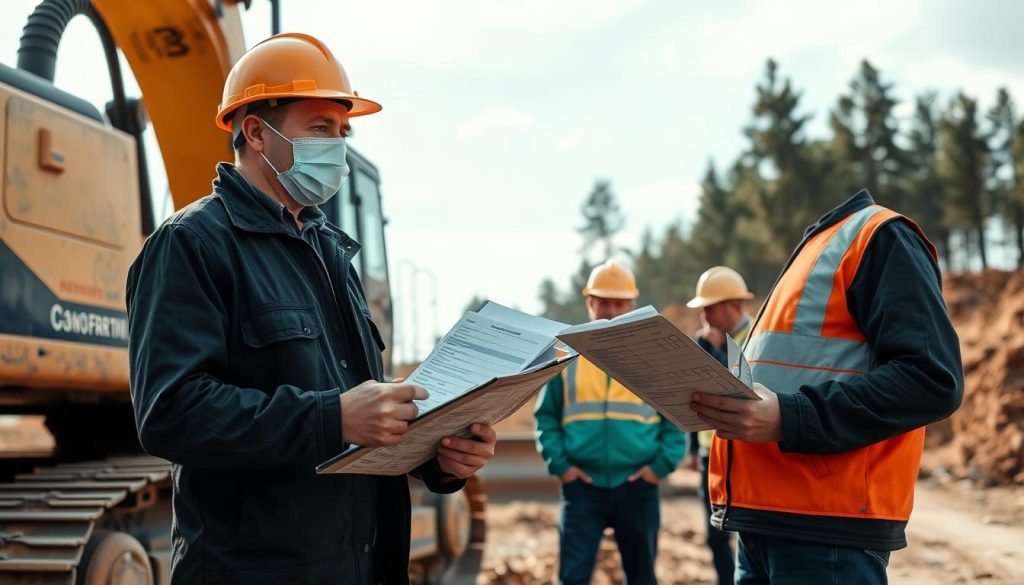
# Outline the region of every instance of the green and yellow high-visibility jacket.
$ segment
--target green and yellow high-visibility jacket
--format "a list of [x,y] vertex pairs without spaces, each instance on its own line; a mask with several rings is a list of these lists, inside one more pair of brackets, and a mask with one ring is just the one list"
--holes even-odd
[[673,424],[627,389],[581,356],[542,390],[535,409],[537,446],[551,474],[559,477],[575,464],[591,477],[595,486],[609,488],[624,484],[630,475],[647,464],[658,477],[665,477],[676,468],[686,449],[686,436]]

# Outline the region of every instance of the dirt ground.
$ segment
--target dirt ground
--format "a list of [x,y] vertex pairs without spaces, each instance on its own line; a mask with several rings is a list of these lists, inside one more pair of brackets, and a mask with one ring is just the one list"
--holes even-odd
[[[889,571],[890,585],[953,585],[976,583],[988,585],[1019,585],[1024,583],[1024,487],[976,488],[969,483],[933,478],[920,482],[914,512],[908,531],[909,548],[893,553]],[[477,585],[541,585],[555,582],[557,558],[557,533],[558,503],[553,493],[544,493],[525,499],[489,502],[488,511],[488,539],[483,569]],[[662,519],[657,570],[659,583],[666,584],[711,585],[715,583],[708,550],[704,547],[701,508],[693,492],[695,475],[682,471],[673,475],[668,486],[663,486]],[[607,537],[602,545],[593,584],[622,584],[614,542]]]

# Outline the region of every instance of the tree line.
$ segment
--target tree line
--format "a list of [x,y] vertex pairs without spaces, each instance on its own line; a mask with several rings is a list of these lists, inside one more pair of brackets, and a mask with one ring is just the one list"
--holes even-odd
[[593,266],[607,257],[625,256],[633,266],[642,295],[640,301],[660,307],[689,299],[701,271],[721,263],[739,269],[754,292],[764,296],[805,229],[824,213],[861,189],[868,189],[877,202],[914,218],[936,246],[944,271],[963,271],[989,265],[991,247],[1012,251],[1017,266],[1024,266],[1024,125],[1009,91],[1000,89],[989,109],[962,91],[943,101],[933,90],[914,97],[912,113],[899,116],[893,85],[866,59],[828,114],[829,137],[810,138],[806,129],[811,116],[800,109],[801,94],[770,59],[758,83],[750,118],[743,130],[747,145],[731,164],[720,168],[711,160],[702,178],[699,211],[694,221],[672,223],[659,235],[647,229],[638,250],[617,246],[614,239],[625,223],[625,215],[608,180],[598,180],[582,206],[583,225],[577,229],[583,239],[578,270],[563,289],[552,278],[542,281],[539,292],[545,316],[570,323],[587,320],[579,294]]

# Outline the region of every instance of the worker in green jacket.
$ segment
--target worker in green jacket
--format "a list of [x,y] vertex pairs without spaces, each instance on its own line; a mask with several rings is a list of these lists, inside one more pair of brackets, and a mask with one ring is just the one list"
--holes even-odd
[[[560,558],[559,583],[568,585],[589,584],[604,530],[610,526],[614,531],[628,585],[655,584],[655,561],[660,520],[658,483],[676,468],[686,449],[686,436],[668,420],[590,362],[580,357],[549,383],[541,393],[535,410],[537,445],[550,473],[561,480]],[[583,292],[591,320],[612,318],[632,310],[638,293],[631,271],[612,261],[595,267]]]

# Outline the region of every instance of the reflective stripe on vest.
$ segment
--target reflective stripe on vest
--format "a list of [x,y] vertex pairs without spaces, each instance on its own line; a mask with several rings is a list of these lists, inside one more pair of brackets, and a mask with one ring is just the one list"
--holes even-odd
[[583,420],[620,419],[646,423],[660,423],[661,419],[657,411],[648,405],[615,380],[610,380],[606,374],[584,358],[580,357],[570,363],[562,373],[565,391],[562,424]]
[[[873,353],[847,306],[846,294],[857,274],[870,240],[881,226],[903,216],[875,204],[853,214],[808,239],[778,281],[756,321],[744,349],[754,380],[779,394],[797,394],[801,387],[851,380],[876,368]],[[728,461],[728,442],[715,438],[711,454],[709,487],[712,503],[767,512],[905,521],[909,517],[923,440],[923,429],[917,429],[866,447],[835,455],[783,453],[776,442],[757,444],[732,440],[732,465]],[[919,228],[907,220],[925,240]]]

